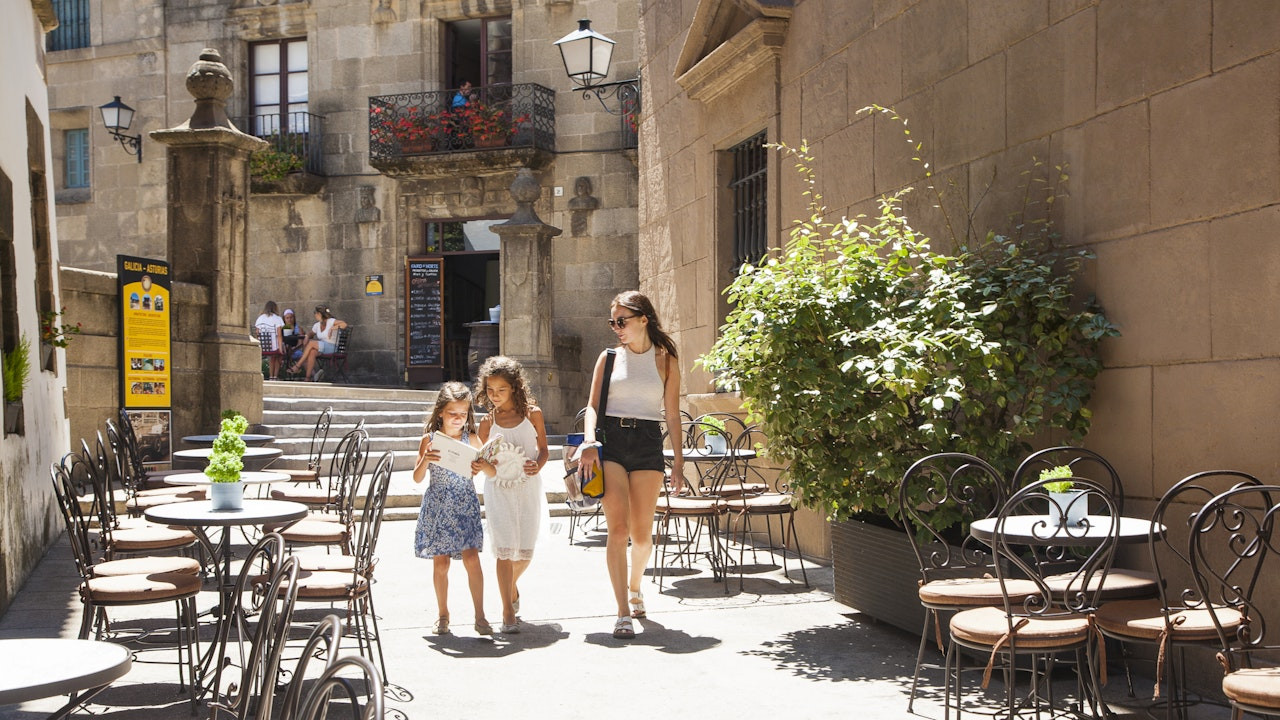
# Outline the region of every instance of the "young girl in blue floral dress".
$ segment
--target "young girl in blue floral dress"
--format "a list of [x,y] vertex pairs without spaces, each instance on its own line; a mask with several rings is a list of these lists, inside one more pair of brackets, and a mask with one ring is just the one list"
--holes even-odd
[[[475,433],[472,392],[462,383],[449,382],[440,389],[436,403],[426,423],[413,472],[414,482],[421,482],[430,467],[430,483],[423,497],[415,534],[415,552],[418,557],[433,559],[433,580],[439,615],[433,629],[434,634],[449,634],[448,573],[452,558],[460,557],[466,570],[474,609],[474,628],[481,636],[494,633],[485,616],[483,604],[483,577],[479,557],[483,536],[480,507],[472,478],[462,476],[432,462],[441,458],[431,445],[432,434],[437,431],[477,448],[481,446]],[[473,464],[473,474],[481,469],[478,462]]]

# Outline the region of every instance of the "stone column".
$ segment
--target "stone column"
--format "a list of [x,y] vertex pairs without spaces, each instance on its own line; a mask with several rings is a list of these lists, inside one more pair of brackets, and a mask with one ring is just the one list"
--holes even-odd
[[565,410],[561,379],[555,363],[552,333],[552,266],[551,239],[561,234],[561,229],[542,223],[532,208],[541,195],[541,187],[531,170],[522,167],[509,188],[517,206],[516,211],[507,222],[490,226],[501,239],[501,312],[499,338],[499,353],[518,359],[523,365],[549,425],[561,425]]
[[182,308],[173,309],[180,317],[174,328],[174,343],[200,343],[200,352],[174,357],[174,436],[215,430],[222,409],[239,409],[252,423],[261,421],[262,395],[259,347],[248,332],[247,260],[249,179],[248,154],[269,147],[266,142],[236,130],[226,115],[225,102],[234,90],[231,76],[217,51],[206,47],[188,73],[185,85],[196,101],[191,118],[175,128],[150,132],[151,138],[167,146],[168,228],[168,258],[175,283],[188,283],[208,288],[210,303],[207,317],[200,323],[182,322]]

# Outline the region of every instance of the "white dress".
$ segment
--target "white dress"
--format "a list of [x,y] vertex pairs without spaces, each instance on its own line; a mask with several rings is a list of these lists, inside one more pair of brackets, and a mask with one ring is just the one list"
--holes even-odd
[[[486,535],[494,556],[503,560],[531,560],[540,528],[541,517],[544,513],[545,497],[540,476],[534,475],[514,484],[500,482],[495,478],[486,478],[484,489],[484,505],[487,527]],[[516,427],[506,428],[493,424],[490,433],[501,433],[504,442],[519,446],[528,460],[537,460],[538,448],[536,429],[528,418],[524,418]]]

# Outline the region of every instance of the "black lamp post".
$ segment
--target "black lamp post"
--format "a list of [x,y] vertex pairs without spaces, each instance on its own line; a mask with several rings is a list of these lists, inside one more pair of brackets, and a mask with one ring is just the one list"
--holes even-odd
[[139,164],[142,160],[142,154],[141,135],[129,135],[124,133],[130,127],[134,113],[134,109],[122,102],[120,96],[114,96],[114,100],[99,107],[105,128],[122,146],[129,153],[137,156]]
[[[610,82],[601,82],[607,77],[615,41],[590,29],[590,19],[580,19],[579,28],[554,43],[560,50],[567,74],[577,90],[581,90],[584,98],[595,98],[608,113],[618,115],[632,115],[639,111],[639,78]],[[618,104],[617,109],[611,108],[605,101],[616,97]]]

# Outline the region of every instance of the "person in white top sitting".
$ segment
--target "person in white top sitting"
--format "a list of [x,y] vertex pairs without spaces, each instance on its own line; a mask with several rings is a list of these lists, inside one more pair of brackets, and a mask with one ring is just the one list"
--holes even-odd
[[290,369],[290,373],[297,373],[301,369],[305,369],[305,380],[314,381],[314,369],[317,356],[321,354],[331,354],[336,351],[337,335],[338,330],[347,327],[347,323],[334,317],[327,306],[317,305],[314,310],[316,321],[311,331],[309,340],[303,349],[303,353],[300,359]]
[[269,349],[280,353],[268,356],[269,380],[277,380],[280,367],[283,361],[283,355],[281,351],[283,347],[282,329],[284,325],[284,319],[278,314],[277,305],[274,301],[266,301],[263,313],[258,316],[251,328],[251,332],[255,338],[268,337],[272,340]]

